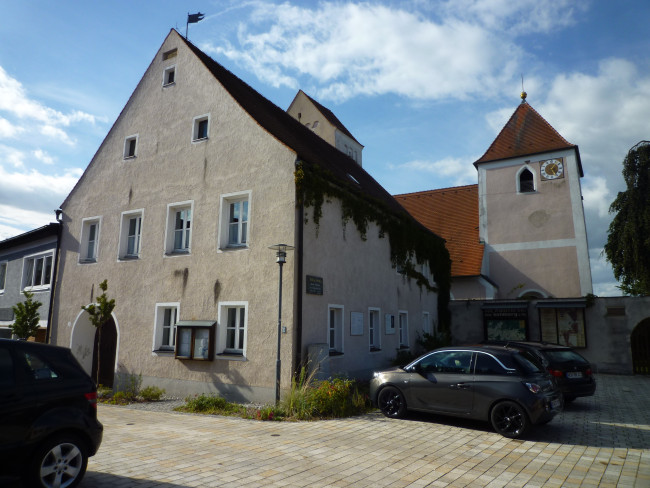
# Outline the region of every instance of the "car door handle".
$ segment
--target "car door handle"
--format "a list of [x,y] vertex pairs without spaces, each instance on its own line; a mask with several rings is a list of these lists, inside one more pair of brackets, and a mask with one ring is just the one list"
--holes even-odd
[[450,385],[450,388],[453,389],[469,389],[470,387],[470,385],[466,383],[457,383],[459,384],[454,384]]

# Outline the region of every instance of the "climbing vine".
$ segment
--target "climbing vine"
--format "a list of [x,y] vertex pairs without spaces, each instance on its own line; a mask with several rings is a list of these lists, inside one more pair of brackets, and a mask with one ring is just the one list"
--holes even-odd
[[[366,240],[369,223],[374,222],[379,228],[379,239],[388,236],[390,247],[390,258],[393,267],[399,267],[408,278],[413,279],[419,287],[438,293],[438,311],[439,323],[443,331],[449,329],[450,317],[448,307],[451,278],[451,261],[443,239],[430,232],[407,213],[398,214],[383,202],[359,191],[355,185],[340,180],[327,170],[320,167],[299,161],[296,165],[295,179],[298,204],[312,209],[311,216],[318,232],[323,204],[330,199],[340,200],[342,207],[342,223],[344,227],[351,220],[355,225],[362,240]],[[415,268],[415,264],[428,266],[436,285]]]

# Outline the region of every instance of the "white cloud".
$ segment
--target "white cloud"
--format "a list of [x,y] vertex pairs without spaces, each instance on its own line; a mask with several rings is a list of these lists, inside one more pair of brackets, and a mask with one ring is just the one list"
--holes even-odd
[[0,117],[0,138],[13,138],[22,132],[24,132],[24,128],[15,125],[10,122],[6,119]]
[[[12,166],[16,168],[20,168],[24,167],[26,155],[21,151],[12,147],[7,146],[0,144],[0,161],[8,163]],[[1,179],[0,181],[0,187],[2,184]],[[0,171],[3,169],[0,167]]]
[[0,241],[40,227],[56,220],[54,211],[46,212],[35,211],[10,205],[6,205],[0,204]]
[[458,186],[472,184],[476,184],[476,170],[469,159],[446,158],[436,161],[416,160],[396,165],[388,165],[391,170],[406,170],[411,174],[415,172],[432,175],[451,184],[451,186]]
[[33,151],[33,153],[34,157],[38,160],[42,162],[47,165],[51,165],[55,162],[53,157],[48,154],[47,152],[42,150],[43,149],[37,149]]
[[586,176],[583,181],[582,187],[582,191],[584,199],[583,204],[586,211],[594,211],[601,218],[608,218],[609,212],[609,207],[614,198],[611,194],[611,192],[607,187],[607,179],[601,176]]
[[[78,122],[88,122],[92,124],[96,122],[95,116],[79,111],[73,111],[69,114],[65,114],[44,105],[38,101],[30,99],[24,87],[19,81],[11,77],[0,65],[0,111],[7,113],[21,120],[26,119],[40,123],[39,133],[73,146],[73,141],[62,128]],[[5,119],[0,118],[0,136],[9,137],[15,137],[17,133],[24,132],[24,128],[11,123]]]
[[[205,50],[226,56],[244,65],[264,81],[275,86],[297,87],[299,76],[308,76],[318,81],[320,88],[314,89],[320,98],[342,100],[361,94],[375,95],[393,93],[416,99],[466,98],[474,94],[499,91],[505,80],[511,79],[521,52],[517,45],[505,37],[497,35],[475,22],[448,18],[437,22],[406,10],[367,3],[332,3],[326,2],[313,9],[284,4],[258,4],[248,25],[241,25],[239,29],[239,47],[204,45]],[[252,29],[263,22],[262,31]]]

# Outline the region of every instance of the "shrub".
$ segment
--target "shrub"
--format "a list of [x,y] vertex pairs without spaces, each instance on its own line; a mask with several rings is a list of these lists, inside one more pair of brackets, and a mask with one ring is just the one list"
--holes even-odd
[[156,386],[148,386],[142,389],[141,389],[139,394],[141,398],[145,401],[159,401],[166,390],[160,388]]
[[336,379],[326,380],[317,383],[311,391],[309,400],[310,400],[312,411],[314,416],[339,418],[358,414],[364,412],[368,407],[368,401],[366,396],[359,393],[356,383],[352,380],[347,379],[335,378]]
[[108,403],[116,405],[126,405],[130,403],[132,403],[133,399],[129,397],[127,393],[123,391],[119,391],[115,393],[114,393],[112,397],[108,402]]
[[227,402],[225,399],[216,395],[208,395],[203,394],[185,398],[185,405],[176,408],[175,410],[196,413],[216,414],[229,415],[245,413],[246,409],[239,405]]

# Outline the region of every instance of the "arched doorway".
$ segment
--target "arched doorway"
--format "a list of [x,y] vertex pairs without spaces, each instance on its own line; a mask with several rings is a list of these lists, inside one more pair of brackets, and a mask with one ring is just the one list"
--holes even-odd
[[[99,330],[96,330],[94,338],[92,369],[92,378],[97,380],[98,385],[112,388],[114,382],[115,362],[117,343],[117,329],[113,318],[102,327],[100,342],[100,337]],[[99,365],[99,375],[97,371]]]
[[631,342],[632,357],[634,373],[639,374],[650,375],[650,318],[646,318],[637,325],[633,331],[630,338]]

